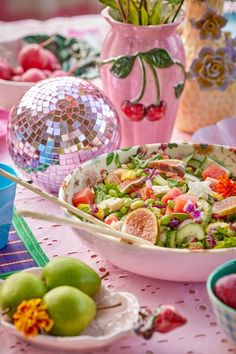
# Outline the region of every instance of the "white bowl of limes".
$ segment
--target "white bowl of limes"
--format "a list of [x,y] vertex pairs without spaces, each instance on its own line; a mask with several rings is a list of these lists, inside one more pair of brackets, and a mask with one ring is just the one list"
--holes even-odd
[[[138,319],[140,306],[137,299],[133,294],[125,292],[110,292],[100,283],[98,275],[92,269],[76,259],[63,257],[50,262],[43,268],[31,268],[15,274],[6,279],[0,281],[1,290],[0,295],[0,302],[2,314],[1,319],[1,325],[10,333],[34,345],[47,349],[61,350],[68,351],[75,350],[83,353],[98,350],[111,344],[118,339],[125,338],[134,334],[134,324]],[[47,332],[40,329],[36,335],[32,335],[37,326],[27,333],[20,331],[19,327],[23,327],[25,318],[22,314],[22,300],[25,300],[25,307],[34,298],[41,298],[43,307],[46,305],[46,310],[52,323],[48,323],[50,330]],[[92,278],[92,283],[87,287],[89,295],[75,287],[79,284],[86,291],[86,283]],[[87,279],[86,278],[83,265],[89,269]],[[61,275],[64,271],[65,277],[63,281]],[[14,282],[14,290],[10,287]],[[77,277],[74,276],[77,268]],[[66,279],[68,285],[64,285]],[[56,270],[51,272],[52,267]],[[82,275],[82,282],[79,280]],[[72,273],[69,271],[73,268]],[[45,285],[46,289],[42,290]]]

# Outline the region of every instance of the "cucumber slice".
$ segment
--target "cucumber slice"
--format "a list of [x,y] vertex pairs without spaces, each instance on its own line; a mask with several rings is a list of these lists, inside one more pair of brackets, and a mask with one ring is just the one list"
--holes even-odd
[[187,213],[176,212],[176,213],[169,214],[169,216],[172,218],[170,219],[174,218],[180,221],[181,222],[185,220],[190,219],[190,215]]
[[154,177],[152,181],[153,185],[168,186],[168,184],[166,180],[162,177],[159,175],[158,175]]
[[170,189],[168,186],[164,185],[165,186],[161,185],[157,186],[158,185],[154,185],[153,187],[152,185],[152,189],[155,195],[157,195],[157,196],[166,194]]
[[201,161],[194,159],[190,159],[192,160],[188,161],[187,165],[193,167],[197,169],[201,164]]
[[200,179],[201,181],[202,175],[202,170],[203,169],[199,168],[195,171],[194,176]]
[[192,153],[188,155],[184,158],[182,160],[188,164],[189,161],[193,159],[194,155],[194,153]]
[[197,240],[201,240],[205,238],[205,234],[203,229],[201,225],[191,222],[181,227],[181,225],[177,232],[177,244],[181,244],[182,243],[184,239],[193,237],[199,239]]
[[195,152],[193,155],[193,159],[197,160],[201,162],[203,162],[205,159],[205,155],[199,155],[199,154]]
[[196,182],[200,182],[201,180],[201,179],[193,175],[186,173],[185,174],[185,179],[189,181]]
[[209,165],[213,163],[219,167],[224,170],[227,175],[230,176],[232,172],[220,163],[209,157],[206,157],[200,165],[199,167],[202,169],[206,169]]
[[159,241],[163,244],[165,244],[168,232],[168,229],[165,228],[165,229],[161,227],[161,229],[160,233],[158,237],[158,241]]
[[200,200],[198,203],[198,205],[199,209],[203,211],[203,222],[205,226],[209,223],[212,217],[212,208],[210,204],[206,201],[204,200]]
[[171,248],[176,248],[176,232],[175,230],[171,230],[167,232],[166,240],[165,242],[165,246]]

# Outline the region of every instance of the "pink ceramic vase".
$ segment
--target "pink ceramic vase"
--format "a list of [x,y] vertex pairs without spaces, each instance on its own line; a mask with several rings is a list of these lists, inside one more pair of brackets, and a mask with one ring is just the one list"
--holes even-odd
[[[102,13],[111,26],[111,28],[104,41],[101,56],[102,63],[100,71],[104,90],[116,107],[120,116],[122,137],[121,147],[125,147],[152,143],[169,142],[171,138],[176,116],[179,101],[178,97],[183,89],[184,75],[182,64],[185,57],[184,52],[184,48],[177,30],[177,23],[154,26],[140,26],[118,22],[109,16],[107,8]],[[117,73],[123,67],[124,71],[122,77],[117,77]],[[127,106],[127,102],[134,100],[136,106]],[[132,67],[129,74],[125,73],[125,68]],[[117,57],[125,58],[126,62],[117,60]],[[132,58],[138,59],[132,63]],[[149,65],[150,61],[154,65]],[[149,105],[153,105],[151,110]],[[138,97],[142,99],[135,100]],[[111,71],[112,65],[114,70]],[[124,102],[126,102],[126,110]],[[158,112],[155,112],[156,107]],[[114,57],[116,61],[112,60]]]

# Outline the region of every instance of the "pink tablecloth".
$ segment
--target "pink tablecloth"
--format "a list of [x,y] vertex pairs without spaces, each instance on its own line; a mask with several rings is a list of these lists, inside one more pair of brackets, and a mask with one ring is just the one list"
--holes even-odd
[[[110,348],[98,353],[117,354],[115,353],[128,354],[216,354],[236,353],[232,345],[227,339],[218,325],[210,307],[204,283],[179,283],[156,280],[139,276],[117,268],[106,262],[104,256],[97,254],[91,249],[84,245],[70,228],[62,226],[54,225],[39,221],[28,220],[29,225],[44,251],[50,259],[60,256],[69,256],[76,257],[88,263],[102,275],[105,270],[109,270],[109,276],[104,279],[104,284],[111,290],[123,290],[132,292],[138,297],[141,306],[147,306],[153,310],[157,305],[166,303],[175,305],[188,319],[187,325],[168,334],[163,335],[157,334],[149,342],[138,338],[127,339],[116,343]],[[101,30],[102,26],[106,27],[100,17],[93,18],[92,16],[68,20],[56,19],[45,23],[42,29],[51,31],[61,27],[64,33],[69,27],[74,27],[79,30],[85,27],[91,31],[96,31],[95,25]],[[58,215],[62,213],[58,207],[34,195],[23,188],[17,187],[16,207],[37,210],[46,213],[50,207],[50,212]],[[0,328],[0,354],[17,354],[21,353],[32,354],[50,354],[51,352],[35,348],[9,335],[4,329]],[[13,38],[15,33],[21,35],[28,32],[41,30],[41,24],[36,21],[27,21],[20,24],[0,24],[1,35],[4,39]],[[4,141],[0,145],[0,161],[11,163]],[[190,136],[182,134],[175,130],[171,141],[189,140]]]

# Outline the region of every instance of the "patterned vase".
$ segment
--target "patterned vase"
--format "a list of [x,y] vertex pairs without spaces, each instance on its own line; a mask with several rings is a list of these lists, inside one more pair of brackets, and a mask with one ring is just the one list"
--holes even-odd
[[[225,118],[232,116],[236,114],[236,83],[230,83],[226,89],[221,91],[214,88],[207,90],[201,89],[196,81],[191,81],[187,80],[184,91],[181,97],[177,117],[177,127],[181,130],[190,133],[192,133],[202,127],[213,124]],[[192,27],[191,19],[200,19],[205,13],[207,6],[205,1],[187,0],[185,7],[186,15],[183,26],[181,29],[182,35],[182,39],[184,44],[186,56],[186,71],[188,71],[194,59],[198,57],[199,53],[203,47],[209,47],[215,50],[225,46],[225,40],[223,36],[218,39],[201,39],[199,33],[199,29]],[[218,14],[221,14],[223,10],[224,0],[208,0],[207,5]]]
[[161,142],[169,142],[171,137],[175,121],[179,101],[179,97],[183,88],[184,72],[182,63],[185,57],[183,45],[177,30],[177,23],[154,26],[139,26],[116,21],[109,16],[107,9],[102,12],[104,16],[111,26],[110,31],[104,41],[101,56],[103,63],[101,66],[101,76],[104,90],[116,107],[120,118],[122,138],[121,145],[123,147]]

